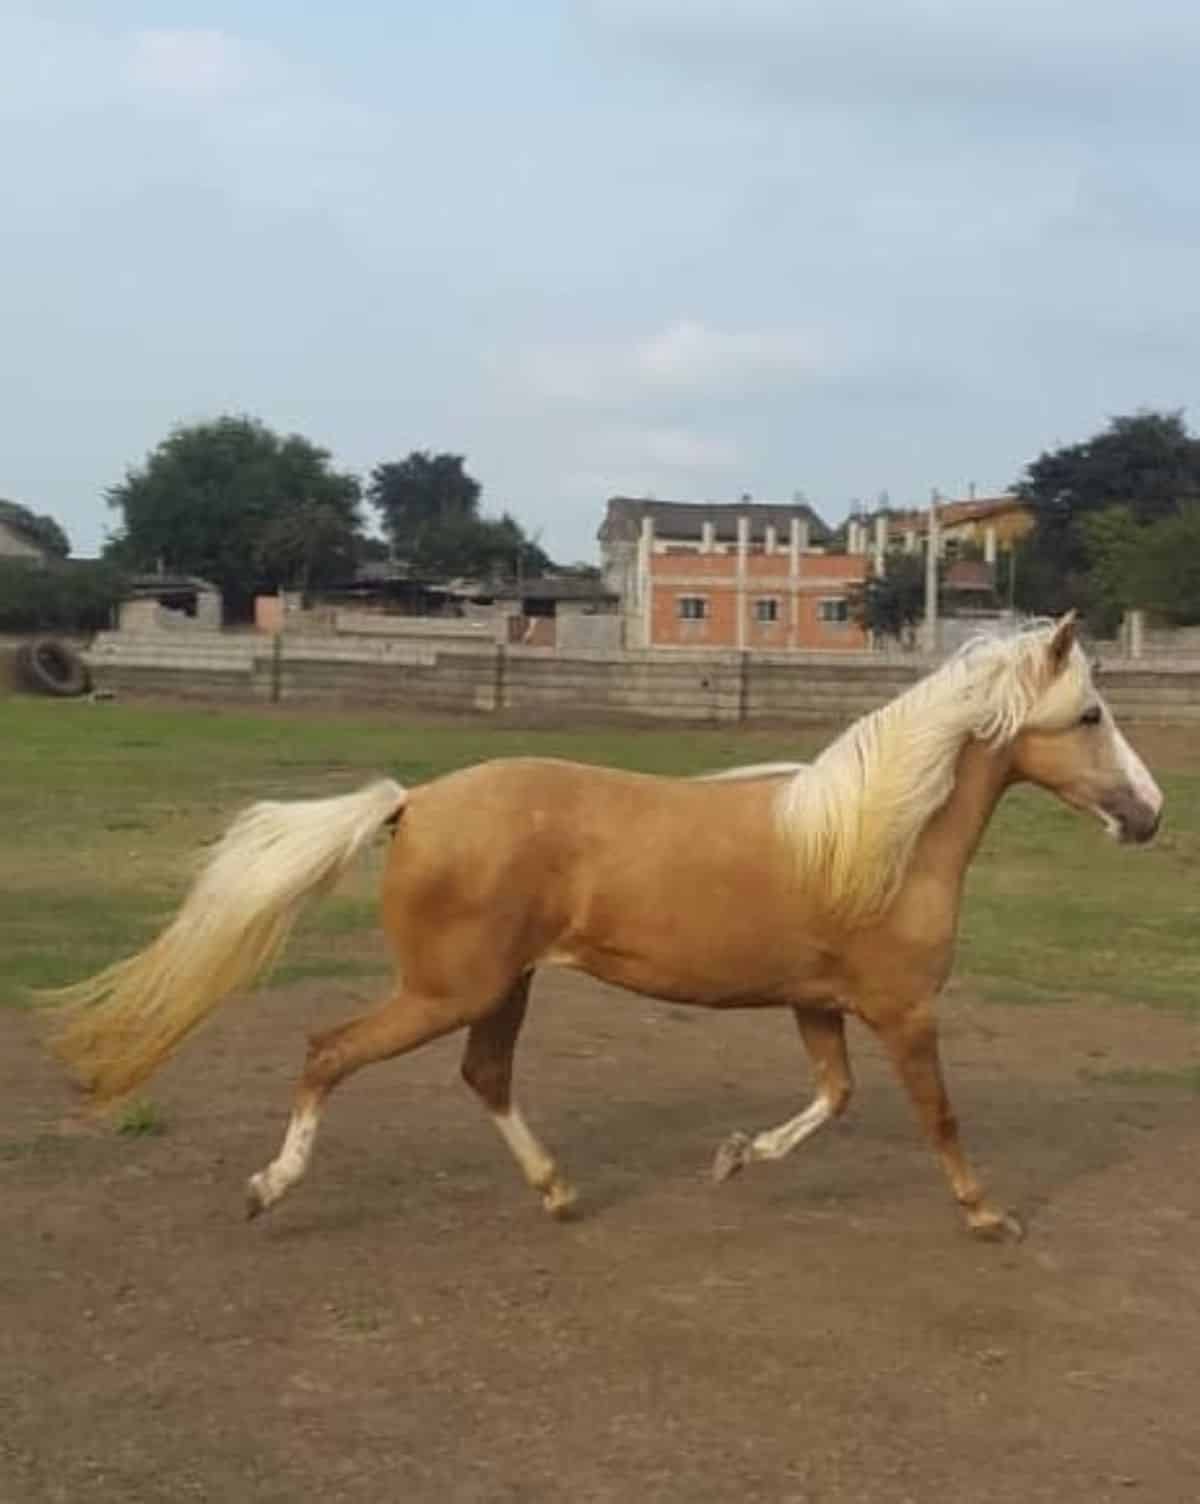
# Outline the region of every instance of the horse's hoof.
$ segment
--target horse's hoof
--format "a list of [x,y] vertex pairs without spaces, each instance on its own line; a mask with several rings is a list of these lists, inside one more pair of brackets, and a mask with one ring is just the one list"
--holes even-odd
[[980,1208],[968,1216],[968,1228],[974,1236],[986,1241],[1019,1243],[1025,1238],[1025,1229],[1020,1219],[1011,1213],[1002,1213]]
[[751,1160],[751,1138],[741,1131],[735,1131],[719,1146],[714,1158],[711,1174],[715,1183],[722,1183],[741,1171]]
[[247,1183],[244,1203],[246,1220],[252,1220],[268,1209],[270,1203],[266,1198],[258,1183],[260,1176],[254,1175]]
[[556,1220],[563,1221],[570,1219],[573,1214],[577,1199],[577,1194],[574,1188],[565,1182],[556,1181],[543,1192],[543,1206],[547,1213]]

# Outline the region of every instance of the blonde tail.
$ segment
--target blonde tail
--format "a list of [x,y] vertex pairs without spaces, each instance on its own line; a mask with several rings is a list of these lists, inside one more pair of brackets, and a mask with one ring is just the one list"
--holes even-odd
[[63,1013],[51,1045],[100,1105],[119,1098],[146,1079],[186,1035],[231,992],[252,982],[279,953],[306,899],[329,890],[369,839],[403,808],[407,795],[401,784],[383,779],[349,795],[318,800],[256,803],[238,816],[208,859],[173,922],[144,950],[75,985],[42,996]]

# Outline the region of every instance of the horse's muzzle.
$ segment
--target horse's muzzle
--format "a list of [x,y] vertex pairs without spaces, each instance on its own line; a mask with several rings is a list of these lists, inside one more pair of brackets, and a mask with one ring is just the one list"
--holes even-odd
[[1120,842],[1130,844],[1145,844],[1152,840],[1161,825],[1162,805],[1151,805],[1130,791],[1114,795],[1104,802],[1103,809],[1116,823]]

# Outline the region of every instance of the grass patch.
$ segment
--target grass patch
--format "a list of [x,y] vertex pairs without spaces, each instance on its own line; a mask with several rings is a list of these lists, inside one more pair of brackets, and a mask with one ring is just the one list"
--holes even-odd
[[162,1136],[166,1131],[166,1122],[158,1105],[149,1099],[137,1099],[126,1104],[117,1115],[114,1126],[117,1133],[127,1137],[139,1137]]
[[1192,1065],[1179,1069],[1150,1068],[1144,1067],[1116,1068],[1103,1071],[1086,1070],[1081,1073],[1081,1079],[1093,1083],[1142,1088],[1181,1090],[1189,1093],[1200,1094],[1200,1065]]
[[1043,1002],[1084,997],[1111,1002],[1138,1002],[1192,1011],[1200,1004],[1200,949],[1195,942],[1196,865],[1200,857],[1200,779],[1194,773],[1159,770],[1167,799],[1168,832],[1148,850],[1121,847],[1105,837],[1095,823],[1068,810],[1040,791],[1022,788],[1011,792],[997,812],[968,876],[958,959],[959,974],[971,976],[984,996],[1020,1002]]

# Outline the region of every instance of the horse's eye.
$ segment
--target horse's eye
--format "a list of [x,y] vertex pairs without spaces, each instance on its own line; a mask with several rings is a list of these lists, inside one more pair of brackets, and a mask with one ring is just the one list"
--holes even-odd
[[1102,719],[1102,711],[1099,705],[1089,707],[1080,717],[1080,725],[1091,726],[1098,725]]

